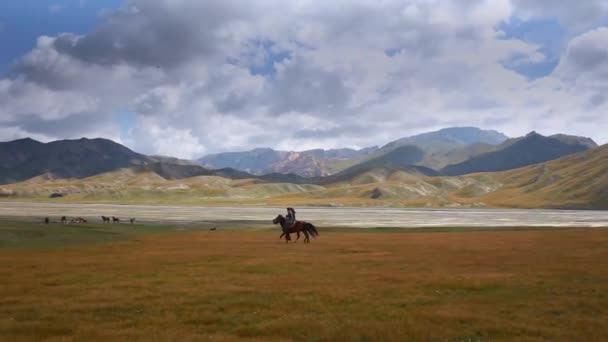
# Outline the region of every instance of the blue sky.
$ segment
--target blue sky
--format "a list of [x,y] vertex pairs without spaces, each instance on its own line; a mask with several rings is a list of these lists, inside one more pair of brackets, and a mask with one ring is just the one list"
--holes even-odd
[[[0,75],[8,75],[11,71],[11,66],[22,56],[34,48],[37,38],[44,35],[51,36],[66,32],[80,34],[85,34],[93,30],[100,22],[105,11],[117,8],[122,4],[124,0],[20,0],[16,1],[10,0],[0,2],[0,42],[2,42],[2,52],[0,56]],[[135,114],[125,110],[116,110],[115,120],[121,127],[121,133],[124,137],[135,124]]]
[[533,19],[524,21],[515,17],[506,22],[503,22],[499,27],[505,34],[504,39],[520,39],[527,42],[537,44],[541,47],[540,51],[546,56],[546,60],[540,63],[529,63],[517,64],[517,59],[506,63],[505,66],[530,78],[536,78],[549,75],[555,68],[559,62],[563,50],[567,42],[568,34],[567,30],[562,26],[557,18],[551,18]]
[[100,20],[100,14],[103,9],[117,8],[124,1],[120,0],[6,0],[0,2],[0,42],[2,42],[2,52],[0,56],[0,73],[6,73],[17,59],[33,48],[38,37],[44,35],[54,35],[64,32],[69,32],[83,34],[91,31]]
[[478,126],[516,136],[535,130],[544,134],[565,133],[589,136],[601,143],[606,142],[608,101],[606,76],[608,72],[608,0],[449,0],[434,2],[412,0],[303,2],[218,0],[127,0],[65,0],[0,1],[0,141],[29,136],[42,140],[102,136],[120,141],[141,152],[189,157],[221,151],[247,149],[260,146],[287,149],[377,146],[397,138],[449,126]]

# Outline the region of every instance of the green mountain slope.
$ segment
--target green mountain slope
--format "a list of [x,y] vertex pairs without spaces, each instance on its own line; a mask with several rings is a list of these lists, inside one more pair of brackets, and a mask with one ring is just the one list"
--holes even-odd
[[478,172],[491,172],[508,170],[552,160],[557,158],[589,149],[588,144],[570,140],[564,142],[561,138],[547,137],[533,132],[524,137],[511,140],[504,143],[494,151],[475,156],[461,163],[449,165],[442,169],[441,173],[445,175],[460,175]]

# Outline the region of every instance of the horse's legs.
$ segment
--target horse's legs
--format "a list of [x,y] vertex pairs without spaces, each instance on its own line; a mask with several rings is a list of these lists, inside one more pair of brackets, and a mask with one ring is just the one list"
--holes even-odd
[[303,230],[303,232],[305,236],[304,243],[310,243],[309,235],[307,231],[305,230]]
[[298,231],[296,231],[297,236],[296,241],[297,242],[299,240],[300,236],[300,232]]
[[281,238],[285,237],[286,241],[287,242],[291,241],[291,239],[290,235],[284,232],[280,235],[279,239],[283,239]]

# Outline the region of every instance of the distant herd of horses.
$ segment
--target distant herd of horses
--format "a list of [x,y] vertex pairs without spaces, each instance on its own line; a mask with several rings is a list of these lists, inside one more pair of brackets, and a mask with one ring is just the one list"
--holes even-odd
[[[62,216],[60,220],[61,224],[72,224],[76,223],[79,224],[84,223],[88,223],[88,222],[85,218],[79,217],[75,217],[68,220],[68,216]],[[103,223],[120,223],[121,219],[117,217],[112,216],[112,217],[101,216],[102,222]],[[47,225],[48,224],[52,221],[48,218],[50,217],[45,217],[44,221]],[[132,224],[134,224],[136,220],[135,218],[130,218],[129,221]]]
[[[292,226],[288,226],[286,218],[282,215],[278,215],[272,222],[281,226],[282,232],[279,238],[285,238],[285,242],[288,243],[292,240],[290,234],[297,234],[296,242],[301,238],[301,233],[305,235],[304,243],[310,243],[310,237],[317,237],[319,234],[317,228],[311,223],[304,221],[296,221]],[[60,221],[62,224],[75,223],[87,223],[88,221],[81,217],[76,217],[69,220],[66,216],[62,216]],[[102,223],[120,223],[121,219],[114,216],[111,217],[101,216]],[[128,221],[133,225],[137,219],[131,217]],[[44,220],[46,224],[50,224],[50,220],[47,216]],[[212,228],[211,230],[216,230],[216,228]]]
[[[117,217],[112,216],[112,217],[101,216],[103,224],[104,223],[120,223],[121,219]],[[131,224],[135,223],[136,219],[134,218],[130,218],[129,220]]]

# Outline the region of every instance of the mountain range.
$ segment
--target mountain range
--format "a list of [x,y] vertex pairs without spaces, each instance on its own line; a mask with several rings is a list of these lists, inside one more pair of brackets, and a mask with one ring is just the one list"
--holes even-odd
[[209,168],[229,167],[258,175],[268,173],[292,173],[305,177],[318,177],[334,175],[351,167],[360,168],[365,165],[392,163],[421,166],[436,170],[445,175],[457,175],[475,172],[507,170],[550,160],[598,146],[591,139],[561,134],[545,137],[533,132],[524,137],[511,139],[499,132],[471,127],[454,127],[403,138],[390,142],[381,147],[371,147],[359,150],[348,149],[334,150],[317,150],[298,152],[277,151],[270,149],[256,149],[244,152],[234,152],[209,155],[197,160],[202,165]]
[[[547,162],[507,171],[487,173],[478,173],[459,176],[440,176],[426,168],[415,166],[387,165],[356,169],[301,184],[301,176],[283,175],[283,181],[252,176],[245,178],[232,178],[228,175],[202,175],[171,179],[167,173],[159,174],[160,170],[143,166],[124,168],[81,179],[59,179],[42,175],[22,182],[0,186],[0,196],[21,200],[43,200],[89,202],[217,205],[254,204],[302,206],[306,205],[337,206],[464,207],[608,209],[608,144]],[[61,194],[63,198],[48,199],[51,194]]]
[[[509,138],[497,132],[470,128],[451,128],[396,140],[381,147],[290,152],[260,149],[244,152],[216,154],[202,158],[203,162],[140,154],[110,140],[92,139],[67,140],[43,143],[30,139],[22,139],[0,144],[0,183],[0,196],[19,198],[47,198],[54,193],[68,196],[71,200],[125,202],[166,201],[170,203],[218,203],[239,201],[245,203],[281,203],[327,205],[470,206],[571,207],[603,208],[607,205],[606,174],[608,163],[606,146],[598,147],[591,139],[565,135],[543,136],[534,132],[520,138]],[[308,171],[296,175],[293,168],[300,168]]]
[[317,149],[297,152],[298,151],[279,151],[268,148],[257,148],[249,151],[241,152],[228,152],[208,155],[198,159],[198,163],[202,166],[209,168],[232,168],[244,171],[255,175],[259,175],[276,172],[279,173],[294,173],[306,177],[312,177],[325,176],[336,172],[342,169],[343,164],[348,165],[362,157],[366,156],[378,150],[377,146],[358,150],[346,148],[325,150],[321,149]]
[[81,178],[121,168],[137,165],[151,161],[149,157],[135,152],[110,140],[100,139],[65,140],[43,143],[27,138],[8,142],[0,143],[0,182],[9,183],[27,179],[47,173],[60,178]]
[[473,155],[466,160],[462,162],[446,166],[440,170],[441,174],[446,175],[459,175],[477,172],[488,172],[503,171],[552,160],[567,155],[584,151],[598,146],[590,139],[571,136],[560,134],[547,137],[541,135],[535,132],[532,132],[521,138],[510,139],[499,145],[493,147],[484,153]]
[[[315,177],[332,175],[356,164],[370,159],[374,159],[402,146],[415,146],[422,149],[424,156],[415,164],[431,168],[440,168],[449,164],[463,161],[473,154],[489,151],[493,145],[505,142],[509,138],[501,133],[490,130],[483,130],[473,127],[452,127],[399,139],[388,143],[380,148],[376,146],[369,147],[357,150],[348,148],[325,150],[320,149],[304,151],[278,151],[268,148],[259,148],[242,152],[232,152],[213,154],[202,157],[198,161],[202,166],[210,168],[223,168],[227,167],[237,169],[258,175],[272,172],[285,173],[294,173],[304,177]],[[477,146],[471,149],[471,145]]]

